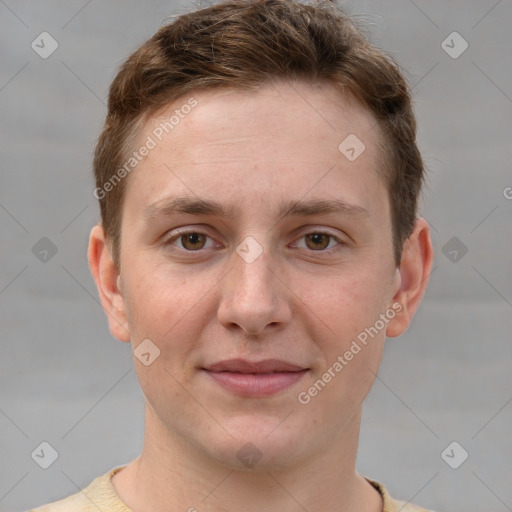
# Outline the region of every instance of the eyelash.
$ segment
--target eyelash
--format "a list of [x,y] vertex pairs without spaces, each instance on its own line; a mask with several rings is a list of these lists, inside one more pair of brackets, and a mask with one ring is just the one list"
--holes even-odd
[[[173,247],[173,250],[192,254],[197,253],[199,254],[208,249],[203,248],[196,250],[190,250],[183,248],[175,248],[173,242],[181,239],[182,236],[193,234],[204,235],[208,238],[213,240],[213,238],[206,234],[198,230],[189,230],[180,232],[167,239],[164,243],[164,247]],[[337,247],[317,250],[309,249],[309,251],[320,255],[325,254],[329,254],[340,249],[347,244],[345,243],[333,234],[322,230],[315,230],[304,234],[298,240],[304,239],[307,235],[318,234],[330,237],[329,244],[334,239],[337,243]]]

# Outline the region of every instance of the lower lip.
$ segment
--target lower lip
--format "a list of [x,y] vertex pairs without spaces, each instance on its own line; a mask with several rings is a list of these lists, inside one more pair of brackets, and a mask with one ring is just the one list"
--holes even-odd
[[292,372],[279,372],[268,374],[247,374],[232,372],[215,372],[206,370],[206,373],[218,383],[221,387],[238,395],[250,397],[262,397],[271,395],[283,390],[291,386],[300,380],[308,370]]

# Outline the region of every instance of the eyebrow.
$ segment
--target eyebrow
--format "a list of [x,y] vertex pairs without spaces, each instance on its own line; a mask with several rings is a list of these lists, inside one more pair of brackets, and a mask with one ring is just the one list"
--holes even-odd
[[[233,219],[240,215],[240,209],[231,205],[226,207],[216,201],[190,197],[174,197],[165,198],[150,205],[143,210],[143,216],[147,223],[161,216],[169,216],[179,214],[202,215],[211,215],[229,219]],[[359,205],[349,203],[340,199],[312,199],[301,201],[291,201],[281,204],[275,215],[280,218],[290,216],[307,216],[337,213],[347,215],[357,215],[369,217],[368,211]]]

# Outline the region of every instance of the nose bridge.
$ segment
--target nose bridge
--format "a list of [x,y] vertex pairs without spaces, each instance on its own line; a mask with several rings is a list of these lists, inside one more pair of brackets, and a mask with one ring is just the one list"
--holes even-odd
[[[236,249],[232,255],[232,269],[223,287],[221,302],[219,306],[219,320],[227,327],[236,324],[248,333],[257,334],[264,330],[267,325],[283,323],[289,319],[289,309],[284,288],[276,276],[278,264],[277,259],[270,249],[252,237],[247,237]],[[263,241],[263,235],[259,239]]]
[[[275,287],[275,272],[271,267],[276,265],[271,250],[267,243],[263,244],[259,242],[252,236],[248,236],[244,240],[237,248],[233,257],[234,274],[233,277],[235,290],[240,299],[259,297],[269,299]],[[258,240],[262,240],[261,236]]]

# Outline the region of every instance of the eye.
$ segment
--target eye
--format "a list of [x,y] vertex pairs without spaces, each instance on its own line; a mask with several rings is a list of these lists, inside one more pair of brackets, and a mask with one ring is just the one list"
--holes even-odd
[[209,239],[213,241],[209,236],[203,233],[196,231],[189,231],[187,232],[182,232],[175,235],[168,239],[165,243],[166,246],[175,246],[175,241],[182,245],[177,248],[190,252],[198,251],[205,248],[206,240]]
[[[164,246],[169,246],[176,247],[180,250],[188,252],[198,252],[204,249],[215,247],[216,245],[213,239],[204,233],[197,231],[183,231],[172,236],[164,242]],[[343,246],[344,244],[340,239],[331,233],[320,231],[315,231],[303,235],[299,240],[304,240],[305,244],[296,243],[295,247],[308,249],[317,252],[326,252],[336,246]],[[208,239],[211,241],[209,247],[207,244]]]
[[331,242],[335,241],[339,246],[344,244],[336,237],[332,234],[326,232],[316,231],[314,232],[308,233],[300,238],[300,240],[305,240],[305,244],[306,248],[314,251],[321,252],[325,252],[326,249],[332,248]]

